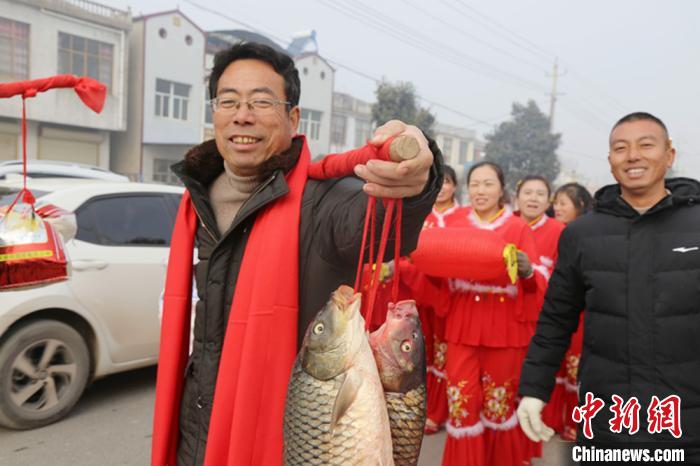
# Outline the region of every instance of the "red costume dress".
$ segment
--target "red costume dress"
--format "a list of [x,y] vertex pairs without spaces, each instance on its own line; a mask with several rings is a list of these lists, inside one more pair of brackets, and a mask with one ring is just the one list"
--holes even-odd
[[[445,366],[447,355],[447,344],[444,337],[445,327],[445,318],[436,313],[433,305],[436,301],[430,302],[418,302],[420,311],[422,315],[423,331],[426,343],[427,385],[428,400],[427,405],[427,418],[439,426],[447,421],[448,414],[447,391],[445,372]],[[424,228],[443,228],[450,227],[457,220],[464,218],[466,209],[456,204],[443,212],[439,212],[434,208],[424,222]],[[448,293],[447,287],[441,291]]]
[[515,412],[517,404],[517,387],[522,363],[530,340],[533,335],[546,282],[533,235],[528,225],[506,207],[489,223],[481,223],[476,213],[469,208],[453,226],[471,226],[491,230],[527,254],[535,270],[530,277],[518,280],[516,284],[495,281],[479,283],[463,279],[451,279],[446,282],[451,294],[448,309],[435,309],[438,313],[446,311],[445,335],[449,357],[446,364],[448,407],[447,438],[442,465],[499,466],[521,466],[533,456],[533,445],[527,441],[519,426]]

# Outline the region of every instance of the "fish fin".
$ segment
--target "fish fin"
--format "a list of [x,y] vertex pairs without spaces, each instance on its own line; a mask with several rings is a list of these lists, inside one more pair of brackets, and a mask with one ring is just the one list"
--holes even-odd
[[337,393],[333,408],[331,419],[331,432],[334,432],[335,429],[340,420],[348,410],[356,398],[360,387],[362,384],[362,378],[353,370],[346,372],[344,379]]

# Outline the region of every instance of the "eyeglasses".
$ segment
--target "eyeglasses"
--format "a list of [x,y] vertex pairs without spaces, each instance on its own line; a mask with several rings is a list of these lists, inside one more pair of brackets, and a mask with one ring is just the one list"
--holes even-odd
[[275,99],[262,98],[247,100],[241,100],[226,96],[219,96],[209,101],[213,112],[217,112],[234,113],[240,110],[242,104],[246,104],[249,111],[256,114],[262,114],[269,113],[275,110],[279,104],[291,105],[292,102],[282,101]]

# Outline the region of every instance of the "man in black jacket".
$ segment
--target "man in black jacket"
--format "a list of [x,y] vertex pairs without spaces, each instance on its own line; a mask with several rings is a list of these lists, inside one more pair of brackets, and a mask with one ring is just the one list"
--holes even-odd
[[[255,222],[261,212],[272,207],[290,191],[284,175],[293,169],[300,157],[304,140],[294,137],[300,117],[299,100],[300,89],[298,73],[291,58],[259,44],[243,43],[217,54],[210,79],[215,138],[194,148],[173,169],[187,188],[199,220],[195,238],[198,256],[195,272],[199,301],[196,308],[193,349],[186,370],[180,405],[176,464],[183,466],[201,465],[204,461],[217,379],[230,311],[245,251]],[[316,313],[340,284],[352,284],[361,246],[367,194],[390,198],[404,198],[402,226],[402,255],[415,248],[422,224],[433,204],[442,182],[442,158],[434,142],[429,143],[418,128],[394,121],[378,128],[372,142],[378,144],[393,135],[407,134],[417,138],[421,151],[415,159],[400,163],[373,161],[354,170],[357,176],[319,181],[308,179],[303,192],[299,225],[299,280],[298,343]],[[269,351],[278,351],[271,341]]]
[[[519,391],[523,399],[517,412],[523,431],[534,441],[549,439],[554,432],[541,421],[540,411],[549,397],[555,381],[555,375],[584,309],[584,343],[578,376],[580,404],[584,404],[588,393],[605,404],[591,419],[590,431],[584,433],[585,422],[580,424],[578,440],[585,445],[636,448],[685,448],[685,461],[700,463],[700,299],[700,183],[688,178],[664,179],[676,156],[663,121],[647,113],[633,113],[616,122],[610,135],[609,161],[612,174],[619,184],[607,186],[597,192],[594,211],[568,225],[560,237],[558,261],[551,277],[544,305],[522,371]],[[639,407],[630,409],[627,416],[613,416],[615,408],[623,408],[635,396]],[[638,420],[638,432],[633,427],[634,417]]]

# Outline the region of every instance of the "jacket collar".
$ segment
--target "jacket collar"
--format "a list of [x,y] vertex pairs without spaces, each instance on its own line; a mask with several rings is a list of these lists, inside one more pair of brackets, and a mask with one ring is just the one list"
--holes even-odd
[[[209,231],[219,238],[217,224],[209,198],[209,186],[224,170],[223,159],[217,148],[214,140],[209,140],[190,149],[183,160],[171,166],[171,170],[177,175],[190,193],[196,211],[201,221]],[[261,182],[251,196],[243,205],[237,215],[229,231],[233,229],[250,215],[274,200],[285,195],[290,191],[284,176],[297,162],[301,153],[304,142],[303,138],[295,137],[289,149],[281,154],[274,156],[274,160],[264,166]]]
[[[651,214],[676,206],[684,206],[696,204],[700,204],[700,183],[694,179],[686,178],[670,178],[665,181],[666,188],[671,194],[667,196],[650,209],[645,215]],[[638,217],[639,213],[622,198],[619,184],[605,186],[595,193],[595,211],[621,217],[631,218]]]

